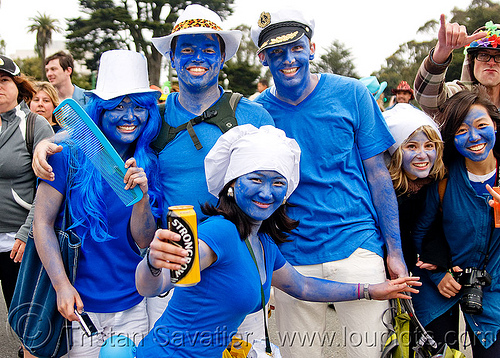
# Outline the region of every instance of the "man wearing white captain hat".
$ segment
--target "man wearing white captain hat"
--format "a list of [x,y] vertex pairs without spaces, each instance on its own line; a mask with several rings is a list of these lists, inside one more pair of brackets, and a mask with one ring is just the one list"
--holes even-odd
[[[252,38],[258,49],[259,58],[264,66],[268,66],[273,76],[275,86],[263,92],[256,101],[264,106],[274,119],[277,127],[284,130],[288,137],[295,139],[301,148],[301,183],[288,200],[292,206],[289,212],[292,218],[300,221],[298,228],[292,232],[291,241],[280,245],[280,250],[288,261],[302,274],[346,282],[383,282],[386,277],[384,266],[384,245],[387,252],[387,264],[392,277],[407,275],[403,260],[399,230],[397,204],[390,176],[384,164],[383,153],[394,141],[384,121],[375,99],[359,80],[331,74],[312,74],[308,62],[314,58],[315,46],[312,40],[315,22],[299,11],[290,8],[274,12],[263,12],[252,28]],[[380,341],[385,328],[381,321],[381,315],[387,307],[387,302],[360,301],[335,303],[335,307],[346,335],[348,357],[379,357],[381,352]],[[282,335],[309,335],[324,334],[327,304],[301,302],[277,290],[275,294],[278,328]],[[316,357],[324,356],[321,340],[304,345],[296,338],[294,345],[285,344],[282,348],[283,358]]]

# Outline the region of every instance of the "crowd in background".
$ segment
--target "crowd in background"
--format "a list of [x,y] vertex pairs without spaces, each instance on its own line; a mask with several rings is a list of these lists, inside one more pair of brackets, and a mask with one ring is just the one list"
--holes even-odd
[[[495,226],[494,209],[500,199],[493,187],[500,187],[498,127],[500,123],[500,26],[490,21],[469,36],[464,26],[441,19],[437,43],[424,60],[414,80],[400,81],[389,104],[384,104],[385,83],[372,76],[359,79],[310,71],[309,64],[315,57],[314,20],[293,8],[262,13],[250,32],[261,64],[269,68],[273,84],[262,78],[250,99],[222,88],[217,78],[224,63],[236,54],[242,35],[239,30],[225,30],[219,16],[202,5],[190,5],[180,14],[170,35],[152,39],[154,47],[170,61],[179,81],[168,95],[149,83],[146,58],[133,50],[111,50],[101,54],[96,89],[85,91],[72,83],[73,56],[61,51],[45,59],[46,82],[33,82],[11,58],[0,54],[0,202],[4,210],[0,220],[0,279],[7,308],[12,312],[11,302],[20,283],[17,279],[25,250],[35,248],[52,284],[59,313],[73,324],[68,357],[104,357],[101,347],[117,332],[131,339],[136,357],[229,357],[236,338],[279,352],[284,358],[326,357],[325,348],[319,340],[305,347],[299,340],[279,347],[269,342],[266,318],[271,300],[280,334],[325,332],[327,311],[331,303],[347,335],[361,332],[382,336],[387,333],[382,317],[389,308],[388,299],[411,299],[418,318],[438,343],[438,349],[460,349],[459,322],[461,309],[474,357],[500,357],[500,230]],[[127,207],[79,147],[78,141],[53,135],[65,133],[53,111],[69,97],[82,107],[123,160],[125,173],[120,183],[127,190],[139,189],[143,196]],[[201,281],[195,286],[173,288],[169,273],[188,263],[188,252],[175,243],[181,236],[166,229],[169,206],[192,205],[197,215]],[[64,267],[56,234],[68,218],[82,244],[74,283]],[[379,357],[383,347],[367,339],[359,344],[346,344],[347,357]],[[461,79],[445,83],[445,74],[454,50],[463,48],[466,54]],[[89,340],[78,323],[81,312],[87,312],[99,333]],[[30,347],[21,347],[19,355],[36,356]],[[198,336],[208,331],[205,341]]]

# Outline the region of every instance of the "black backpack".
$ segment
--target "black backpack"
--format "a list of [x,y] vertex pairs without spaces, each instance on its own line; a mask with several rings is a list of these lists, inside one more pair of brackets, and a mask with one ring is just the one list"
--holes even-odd
[[165,119],[165,104],[160,104],[159,108],[162,121],[161,129],[156,139],[152,142],[150,146],[156,153],[160,153],[167,144],[175,138],[177,134],[183,130],[187,130],[197,150],[199,150],[203,148],[194,130],[193,126],[199,123],[204,122],[215,125],[224,133],[230,129],[238,125],[235,115],[236,108],[243,95],[229,91],[225,91],[221,98],[215,103],[200,115],[177,127],[173,127],[168,124]]

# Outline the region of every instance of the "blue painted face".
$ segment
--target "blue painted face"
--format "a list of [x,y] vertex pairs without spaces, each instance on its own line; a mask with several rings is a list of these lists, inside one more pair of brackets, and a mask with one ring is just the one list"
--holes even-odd
[[270,217],[275,210],[281,205],[285,197],[287,190],[287,181],[282,175],[275,171],[255,171],[237,178],[235,183],[234,190],[235,199],[237,204],[247,216],[255,221],[260,222]]
[[402,167],[409,179],[414,180],[418,178],[426,178],[429,174],[435,162],[437,153],[435,144],[431,141],[423,131],[420,130],[410,136],[408,141],[402,145],[403,159]]
[[218,75],[224,63],[224,57],[221,53],[219,40],[216,34],[194,34],[192,35],[182,35],[178,36],[174,55],[171,54],[172,66],[176,69],[179,81],[183,85],[188,88],[194,89],[195,92],[201,89],[208,88],[218,84]]
[[462,124],[456,132],[454,140],[455,146],[459,153],[465,157],[473,161],[478,162],[485,160],[488,156],[493,148],[495,143],[495,127],[494,123],[484,107],[480,105],[472,105]]
[[101,128],[104,134],[119,153],[121,153],[129,147],[141,134],[148,120],[148,110],[135,104],[127,96],[113,109],[104,111],[102,117]]
[[267,65],[272,73],[274,82],[277,87],[282,89],[289,88],[293,88],[293,91],[303,92],[309,84],[310,73],[309,70],[309,62],[312,56],[309,40],[305,35],[302,38],[292,43],[280,46],[274,47],[264,50],[264,58],[263,65]]

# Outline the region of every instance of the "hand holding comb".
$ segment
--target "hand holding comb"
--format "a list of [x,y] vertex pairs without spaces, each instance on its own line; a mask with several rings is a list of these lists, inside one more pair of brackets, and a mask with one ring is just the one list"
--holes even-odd
[[124,162],[115,149],[95,123],[76,101],[70,98],[61,102],[54,111],[55,117],[65,131],[67,131],[69,136],[76,145],[80,148],[125,205],[129,206],[134,204],[142,199],[143,194],[138,186],[127,190],[124,189],[124,178],[126,171]]

